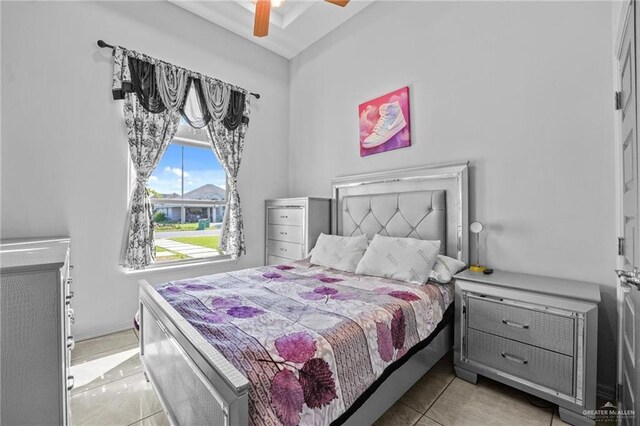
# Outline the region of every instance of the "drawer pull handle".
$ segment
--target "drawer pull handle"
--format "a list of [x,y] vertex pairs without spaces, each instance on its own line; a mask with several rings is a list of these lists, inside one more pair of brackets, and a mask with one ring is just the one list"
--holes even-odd
[[280,234],[283,235],[287,235],[287,232],[282,232],[281,230]]
[[503,324],[519,328],[524,329],[529,329],[529,325],[525,324],[521,324],[506,320],[507,319],[502,319]]
[[500,353],[502,357],[508,360],[522,364],[527,364],[528,362],[526,359],[520,358],[512,355],[506,354],[504,351]]
[[[67,391],[71,391],[73,389],[75,384],[75,380],[73,375],[69,375],[67,378]],[[69,381],[71,381],[71,384],[69,384]]]
[[72,350],[75,348],[75,344],[74,337],[72,336],[68,336],[67,339],[67,348],[68,350]]
[[278,250],[285,252],[287,252],[287,249],[283,248],[281,248]]
[[287,219],[288,217],[289,216],[283,215],[281,215],[280,218]]

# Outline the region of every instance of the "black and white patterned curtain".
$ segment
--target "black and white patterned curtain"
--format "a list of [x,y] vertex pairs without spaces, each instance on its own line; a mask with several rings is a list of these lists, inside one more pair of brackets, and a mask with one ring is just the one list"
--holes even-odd
[[124,264],[131,269],[142,269],[155,260],[154,233],[151,202],[146,191],[147,181],[175,134],[181,117],[194,128],[207,128],[213,150],[225,171],[229,190],[222,231],[220,249],[235,257],[246,254],[240,197],[237,186],[237,179],[246,131],[248,126],[249,105],[248,94],[246,90],[124,48],[117,45],[114,49],[113,99],[125,99],[124,109],[131,156],[136,170],[136,184],[131,198],[129,231]]
[[[227,207],[224,215],[220,248],[234,256],[239,256],[246,253],[244,230],[240,200],[237,184],[237,178],[239,170],[247,125],[247,120],[227,120],[227,115],[224,120],[211,120],[207,127],[210,140],[214,151],[222,165],[227,175],[228,193]],[[249,104],[245,95],[234,91],[229,98],[229,109],[237,109],[242,111],[241,117],[246,118],[249,113]]]
[[131,269],[141,269],[152,263],[155,259],[154,228],[152,204],[146,188],[149,176],[152,174],[177,130],[180,120],[180,115],[174,112],[166,111],[154,114],[145,109],[138,97],[131,93],[125,94],[124,110],[130,155],[136,174],[136,181],[130,200],[130,217],[129,230],[124,262],[125,266]]

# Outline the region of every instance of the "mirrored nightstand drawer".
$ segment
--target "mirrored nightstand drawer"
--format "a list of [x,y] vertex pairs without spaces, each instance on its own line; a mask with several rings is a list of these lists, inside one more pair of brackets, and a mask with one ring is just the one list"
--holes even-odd
[[469,295],[468,300],[468,327],[543,348],[569,355],[574,355],[574,318],[543,311],[543,306],[539,310],[516,306],[506,301],[501,301]]
[[470,329],[468,333],[468,359],[500,371],[561,392],[568,395],[573,394],[573,358],[568,356],[479,331]]

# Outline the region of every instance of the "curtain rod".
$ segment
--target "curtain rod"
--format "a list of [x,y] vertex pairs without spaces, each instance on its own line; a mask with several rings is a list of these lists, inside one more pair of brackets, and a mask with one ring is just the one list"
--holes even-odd
[[[113,50],[115,49],[115,46],[113,45],[108,44],[102,40],[101,39],[97,41],[97,45],[101,48],[109,48]],[[254,96],[256,99],[260,99],[261,95],[257,93],[250,92],[250,95]]]

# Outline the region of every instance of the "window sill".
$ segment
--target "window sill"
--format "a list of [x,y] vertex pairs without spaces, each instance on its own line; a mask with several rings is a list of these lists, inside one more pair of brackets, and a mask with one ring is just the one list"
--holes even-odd
[[238,262],[238,258],[234,258],[230,255],[222,255],[205,259],[184,260],[151,265],[145,269],[133,270],[123,268],[124,276],[131,276],[150,275],[173,271],[178,271],[207,266],[222,265],[234,263]]

